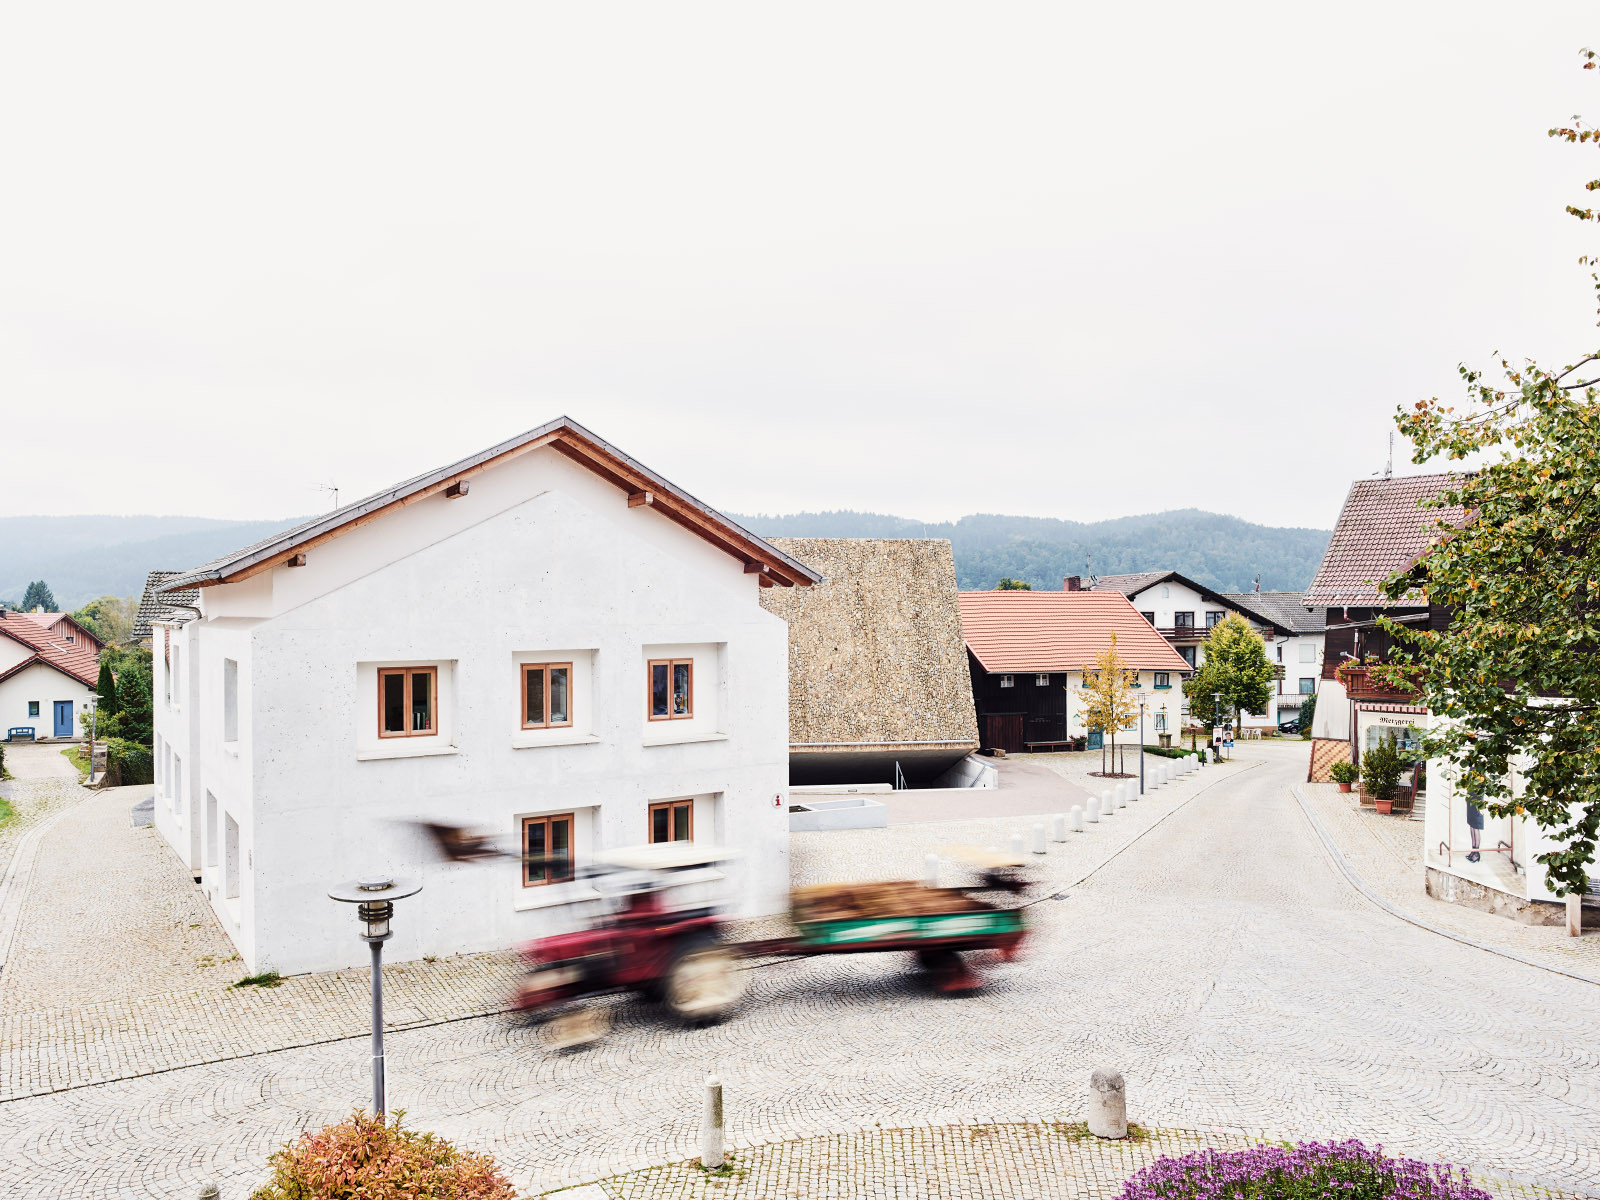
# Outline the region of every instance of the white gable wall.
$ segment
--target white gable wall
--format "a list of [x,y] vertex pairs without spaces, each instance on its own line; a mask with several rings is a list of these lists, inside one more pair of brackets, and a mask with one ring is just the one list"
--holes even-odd
[[[73,677],[43,663],[35,664],[0,682],[0,740],[12,727],[33,727],[36,738],[47,739],[54,736],[54,701],[69,701],[73,703],[72,737],[79,737],[81,728],[78,718],[94,695],[94,690]],[[33,718],[27,714],[30,700],[39,703],[39,715]]]
[[[746,854],[736,872],[745,913],[779,911],[787,900],[787,640],[785,624],[758,607],[756,581],[732,558],[648,508],[628,509],[624,493],[553,451],[541,450],[475,477],[465,498],[430,497],[311,550],[306,568],[277,567],[247,582],[202,590],[200,685],[215,697],[225,655],[240,663],[241,737],[229,754],[210,731],[221,702],[208,703],[201,733],[201,811],[216,795],[219,828],[230,815],[238,823],[239,898],[226,903],[227,866],[207,867],[203,883],[251,970],[304,971],[364,963],[353,914],[324,897],[328,886],[376,869],[424,879],[425,891],[399,907],[390,954],[401,958],[503,947],[555,927],[557,888],[522,888],[518,864],[440,865],[408,820],[431,819],[484,828],[514,843],[523,815],[574,812],[580,861],[598,849],[645,842],[650,802],[694,797],[696,840],[729,844]],[[445,727],[438,738],[377,739],[376,664],[437,664]],[[544,650],[580,661],[573,732],[518,730],[518,664]],[[695,721],[647,722],[644,659],[692,654],[695,660]]]

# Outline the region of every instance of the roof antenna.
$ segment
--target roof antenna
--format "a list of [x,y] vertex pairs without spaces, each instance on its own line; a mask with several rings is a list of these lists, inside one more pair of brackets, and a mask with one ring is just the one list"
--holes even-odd
[[1393,468],[1393,452],[1394,432],[1391,428],[1388,435],[1388,457],[1383,478],[1387,479],[1392,478]]
[[332,508],[330,511],[339,509],[339,489],[336,485],[320,483],[314,483],[308,486],[319,489],[326,493],[330,493],[332,498]]

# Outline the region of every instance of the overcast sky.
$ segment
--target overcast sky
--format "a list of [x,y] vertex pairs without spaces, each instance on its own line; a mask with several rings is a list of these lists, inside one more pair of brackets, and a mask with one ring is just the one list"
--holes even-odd
[[854,507],[938,520],[978,510],[1089,519],[1194,505],[1272,523],[1330,527],[1350,480],[1382,470],[1394,406],[1456,389],[1455,364],[1505,352],[1568,362],[1600,340],[1584,269],[1584,227],[1561,212],[1593,173],[1594,153],[1549,142],[1544,131],[1580,111],[1600,123],[1600,73],[1579,71],[1577,48],[1600,42],[1594,3],[1286,4],[586,4],[544,5],[8,5],[0,32],[0,512],[289,516],[327,506],[312,483],[335,482],[349,500],[566,413],[713,505],[742,513]]

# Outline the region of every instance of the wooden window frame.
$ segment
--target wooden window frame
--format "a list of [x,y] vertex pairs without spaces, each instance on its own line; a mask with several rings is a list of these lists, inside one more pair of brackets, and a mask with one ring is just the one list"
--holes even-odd
[[558,878],[553,876],[540,880],[529,880],[529,873],[533,865],[525,860],[522,864],[522,887],[527,888],[547,886],[558,883],[569,882],[575,878],[576,840],[576,829],[575,812],[521,818],[519,832],[519,845],[521,854],[526,855],[528,843],[527,834],[530,825],[540,824],[545,827],[545,842],[547,849],[551,843],[551,825],[556,822],[565,821],[568,825],[568,865],[566,873]]
[[651,839],[655,813],[659,810],[666,810],[668,814],[669,835],[675,831],[673,827],[675,810],[686,806],[688,810],[688,836],[685,840],[669,836],[666,843],[684,840],[692,842],[694,835],[694,802],[692,798],[680,798],[680,799],[657,802],[649,805],[647,815],[647,843],[656,844]]
[[[438,688],[438,666],[419,666],[378,668],[377,673],[378,732],[379,739],[431,736],[438,736],[440,721],[440,704]],[[385,731],[384,723],[385,678],[392,675],[400,675],[404,678],[403,697],[403,709],[407,729],[400,731]],[[410,729],[412,705],[412,677],[418,674],[427,674],[430,678],[429,688],[431,700],[429,714],[430,724],[428,729],[414,731]]]
[[[573,727],[573,662],[530,662],[519,665],[519,703],[521,730],[531,730]],[[542,722],[529,723],[527,707],[527,675],[530,670],[541,670],[545,671],[544,694],[544,709],[547,719]],[[564,669],[567,673],[567,719],[558,723],[547,720],[550,709],[550,673],[556,669]]]
[[[647,720],[659,721],[693,719],[695,706],[694,699],[694,658],[647,660],[646,700]],[[689,670],[688,711],[680,714],[671,712],[673,697],[672,685],[675,669],[678,665],[686,665]],[[653,672],[657,666],[665,666],[668,670],[668,714],[658,715],[653,712]]]
[[1173,629],[1191,629],[1195,628],[1194,618],[1195,614],[1193,610],[1180,612],[1175,611],[1173,615]]

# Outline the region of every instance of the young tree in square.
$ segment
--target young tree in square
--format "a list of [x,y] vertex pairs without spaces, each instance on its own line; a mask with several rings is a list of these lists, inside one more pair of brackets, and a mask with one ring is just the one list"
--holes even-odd
[[[1084,703],[1084,718],[1091,729],[1097,729],[1109,736],[1110,760],[1114,768],[1116,764],[1116,733],[1138,716],[1138,706],[1132,691],[1136,676],[1117,652],[1115,631],[1111,631],[1109,648],[1099,654],[1093,666],[1086,665],[1082,671],[1083,686],[1077,692]],[[1102,775],[1106,774],[1106,743],[1102,742]]]
[[[1264,641],[1242,617],[1232,613],[1212,628],[1203,646],[1204,660],[1199,669],[1182,685],[1193,715],[1205,724],[1219,724],[1231,713],[1265,712],[1273,692],[1276,670],[1267,654]],[[1216,697],[1221,694],[1221,710],[1219,714]]]
[[[1396,424],[1414,447],[1413,461],[1488,459],[1425,505],[1432,508],[1459,506],[1468,514],[1458,526],[1439,525],[1437,536],[1411,569],[1384,583],[1385,595],[1397,600],[1424,588],[1429,602],[1450,614],[1446,629],[1423,629],[1385,622],[1385,627],[1407,650],[1388,674],[1417,687],[1434,718],[1421,743],[1426,756],[1443,761],[1480,808],[1499,818],[1524,809],[1557,846],[1536,856],[1557,895],[1585,891],[1600,829],[1600,350],[1558,369],[1502,358],[1497,378],[1459,367],[1468,402],[1460,409],[1434,398],[1399,411]],[[1600,131],[1576,121],[1548,135],[1574,145],[1600,151]],[[1567,205],[1566,211],[1583,222],[1600,222],[1600,209]],[[1582,257],[1600,296],[1600,254]],[[1585,49],[1581,68],[1596,72],[1596,54]],[[1524,795],[1513,796],[1513,766],[1524,780]],[[1600,178],[1585,187],[1600,192]]]

